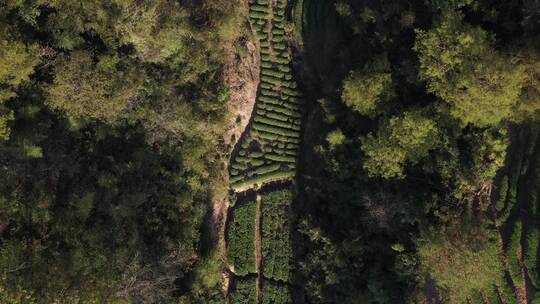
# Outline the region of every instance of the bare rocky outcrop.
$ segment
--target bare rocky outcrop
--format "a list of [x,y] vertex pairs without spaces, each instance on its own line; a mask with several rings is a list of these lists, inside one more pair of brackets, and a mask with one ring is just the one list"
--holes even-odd
[[224,79],[230,89],[230,100],[226,105],[227,109],[230,114],[227,125],[226,130],[223,135],[224,144],[230,146],[229,151],[233,149],[235,143],[239,140],[249,121],[255,104],[260,75],[260,55],[256,45],[252,41],[248,41],[244,44],[239,46],[242,50],[230,50],[226,52],[227,62],[224,68]]

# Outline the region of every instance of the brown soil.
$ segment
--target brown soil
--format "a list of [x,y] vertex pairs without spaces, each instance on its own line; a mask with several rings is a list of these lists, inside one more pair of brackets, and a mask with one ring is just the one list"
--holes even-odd
[[223,279],[222,289],[225,296],[226,297],[228,296],[230,288],[232,277],[232,272],[227,268],[225,269],[223,269],[221,274]]
[[[226,130],[223,135],[223,140],[225,145],[230,145],[229,151],[232,151],[234,145],[240,138],[250,119],[255,103],[260,76],[260,57],[259,46],[252,41],[248,41],[225,50],[226,62],[223,74],[224,80],[228,85],[230,89],[230,100],[226,105],[227,109],[230,114],[228,120]],[[249,9],[247,1],[242,1],[246,10],[246,16]]]
[[[226,249],[225,230],[227,221],[227,217],[229,205],[229,201],[227,195],[226,194],[217,195],[212,201],[212,214],[209,220],[210,232],[210,238],[212,239],[219,251],[219,258],[223,261],[227,261]],[[223,269],[222,270],[221,274],[223,278],[223,285],[222,283],[223,295],[228,296],[231,277],[231,273],[235,270],[227,268]]]
[[224,260],[226,259],[226,249],[225,238],[223,237],[225,233],[225,226],[227,215],[227,211],[229,207],[229,201],[227,197],[216,198],[214,201],[211,221],[213,225],[212,233],[213,233],[212,237],[217,241],[217,246],[218,246],[221,258]]
[[[260,74],[260,57],[259,46],[250,41],[244,42],[240,38],[239,41],[233,42],[224,48],[224,53],[225,61],[223,69],[223,80],[228,86],[230,90],[230,98],[226,105],[227,110],[229,114],[222,137],[223,143],[229,153],[233,150],[235,144],[240,138],[250,119],[255,103]],[[210,222],[212,237],[217,243],[221,259],[227,262],[225,231],[227,220],[228,211],[230,204],[227,191],[223,190],[214,197]],[[222,271],[223,281],[223,292],[227,296],[234,268],[230,265]],[[244,16],[248,16],[249,8],[247,0],[236,0],[245,8],[244,12]],[[228,185],[228,162],[224,167],[223,177],[225,186]],[[244,26],[239,24],[237,28],[242,29]]]

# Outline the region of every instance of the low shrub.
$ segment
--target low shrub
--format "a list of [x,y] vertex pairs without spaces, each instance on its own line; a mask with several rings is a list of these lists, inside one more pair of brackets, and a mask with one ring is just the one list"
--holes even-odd
[[251,200],[241,204],[237,204],[233,211],[233,216],[228,228],[227,235],[227,253],[229,262],[234,266],[234,272],[238,275],[242,276],[251,273],[256,273],[255,246],[255,231],[256,209],[255,201]]
[[237,278],[234,288],[230,295],[230,304],[257,304],[257,292],[256,279],[253,277],[248,277],[246,278]]

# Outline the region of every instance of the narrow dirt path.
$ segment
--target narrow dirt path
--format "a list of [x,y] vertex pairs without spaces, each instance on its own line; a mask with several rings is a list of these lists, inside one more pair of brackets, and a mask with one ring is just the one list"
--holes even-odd
[[[210,229],[211,237],[216,243],[216,247],[219,253],[219,258],[223,261],[227,261],[226,245],[225,232],[227,220],[228,210],[230,205],[227,195],[219,196],[213,199],[212,214],[210,221]],[[233,269],[225,268],[221,270],[221,275],[223,279],[222,290],[224,295],[227,296],[229,291],[231,276]]]
[[257,281],[257,296],[259,303],[262,295],[261,291],[262,283],[262,224],[261,217],[262,211],[261,196],[257,194],[256,201],[257,206],[256,209],[256,227],[255,231],[256,235],[255,240],[255,253],[256,259]]

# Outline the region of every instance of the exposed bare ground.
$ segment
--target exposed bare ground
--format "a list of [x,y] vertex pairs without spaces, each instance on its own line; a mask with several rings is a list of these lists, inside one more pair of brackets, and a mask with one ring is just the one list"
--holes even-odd
[[[225,50],[226,61],[223,74],[224,80],[229,86],[231,96],[229,101],[226,105],[229,114],[226,127],[222,136],[223,142],[227,147],[229,153],[234,147],[235,142],[240,138],[242,133],[246,127],[254,107],[259,79],[259,53],[253,43],[248,41],[246,44],[239,44],[232,45]],[[212,220],[219,229],[220,239],[219,244],[220,250],[223,256],[225,255],[224,231],[229,203],[227,194],[225,193],[214,199],[213,213]],[[224,175],[226,184],[228,182],[228,164],[226,163]]]
[[[249,121],[254,107],[260,76],[260,57],[259,46],[252,41],[248,41],[243,44],[237,45],[236,48],[230,48],[225,50],[226,62],[224,69],[224,80],[230,88],[230,100],[226,105],[227,109],[230,114],[226,129],[223,135],[223,140],[225,145],[230,145],[230,152],[236,142],[241,136]],[[241,1],[244,4],[246,12],[249,10],[247,0]]]
[[[230,90],[230,98],[226,105],[227,110],[229,114],[222,137],[223,142],[229,153],[233,150],[235,144],[240,138],[250,119],[255,103],[260,74],[260,53],[258,49],[259,46],[248,40],[245,42],[241,39],[231,43],[224,48],[224,57],[223,80],[228,86]],[[223,261],[227,262],[225,231],[227,220],[228,211],[230,204],[227,191],[220,191],[213,199],[212,214],[210,221],[211,231],[213,239],[216,240],[220,256]],[[231,266],[222,270],[223,283],[222,285],[224,294],[227,295],[229,290],[230,282],[234,270]],[[238,0],[236,1],[244,7],[244,12],[243,16],[248,17],[249,8],[247,0]],[[225,184],[228,185],[228,162],[224,167],[223,175]],[[252,31],[246,28],[247,19],[244,19],[242,24],[237,25],[239,29],[246,29],[246,33]]]
[[215,235],[212,236],[217,242],[221,258],[225,260],[226,256],[225,253],[226,247],[225,240],[223,236],[225,232],[225,226],[227,215],[227,211],[229,207],[229,201],[226,195],[221,197],[214,199],[211,221],[214,229],[211,230]]

